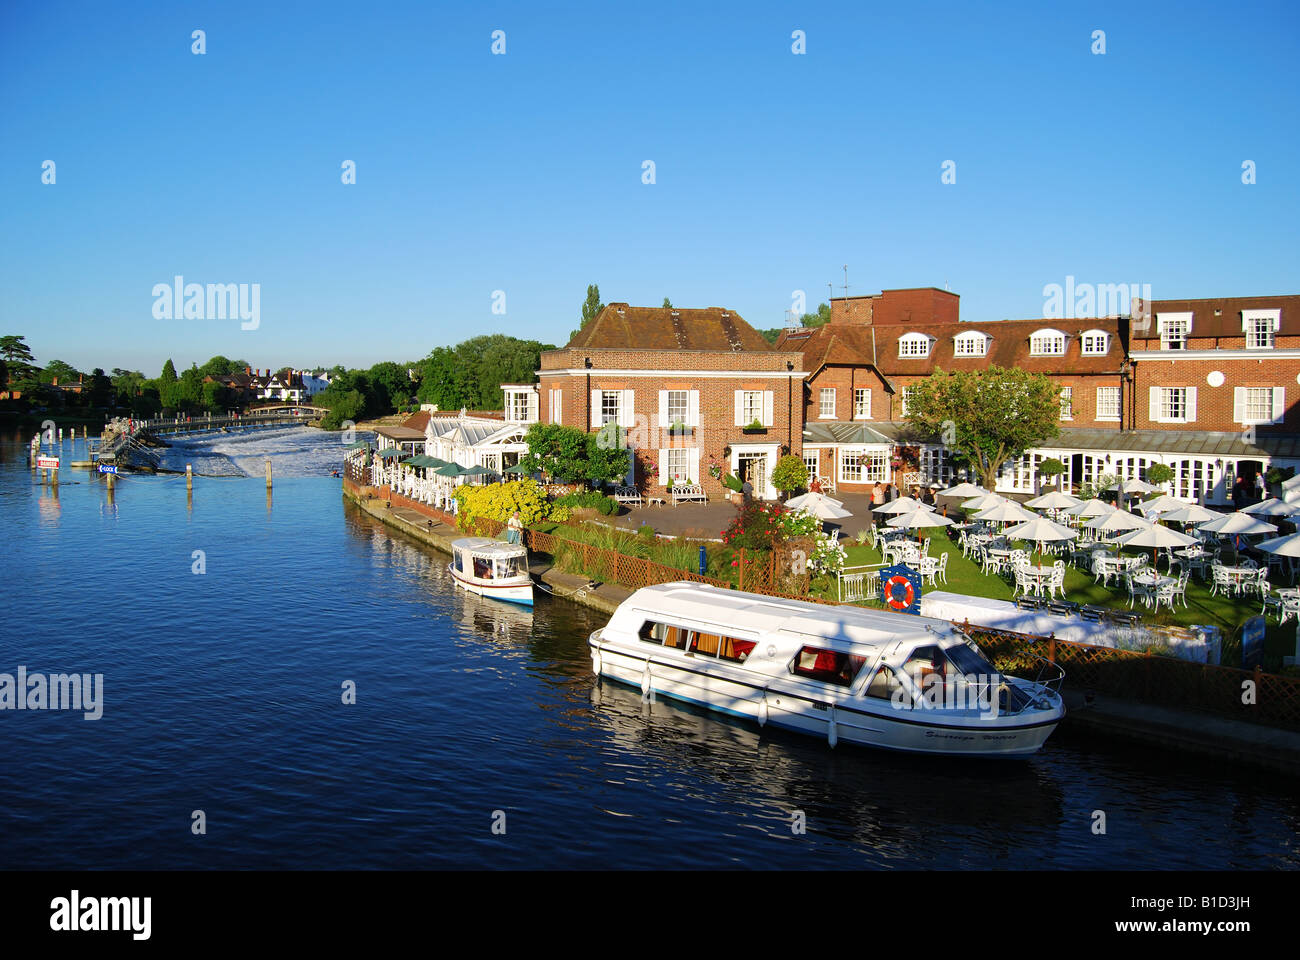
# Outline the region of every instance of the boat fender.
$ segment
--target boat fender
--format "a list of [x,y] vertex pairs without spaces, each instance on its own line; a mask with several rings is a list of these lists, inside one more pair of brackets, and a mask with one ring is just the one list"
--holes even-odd
[[647,662],[642,678],[641,685],[641,690],[644,695],[648,696],[651,689],[651,672],[649,662]]
[[597,649],[592,653],[593,671],[598,678],[601,674],[602,663],[601,660],[600,651]]
[[835,748],[838,742],[837,723],[835,717],[835,708],[833,703],[829,707],[828,736],[828,743],[831,748]]
[[767,699],[767,692],[764,691],[762,699],[759,704],[757,718],[760,727],[765,726],[768,719],[768,715],[769,711]]

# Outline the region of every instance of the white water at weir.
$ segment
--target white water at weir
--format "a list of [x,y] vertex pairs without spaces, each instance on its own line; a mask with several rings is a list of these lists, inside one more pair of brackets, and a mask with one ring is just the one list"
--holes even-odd
[[[183,473],[188,462],[196,475],[226,477],[260,477],[264,475],[266,458],[272,459],[274,477],[330,476],[333,470],[341,469],[347,446],[345,433],[324,431],[314,427],[296,426],[252,429],[241,433],[218,433],[169,439],[170,447],[162,450],[160,467]],[[369,439],[371,434],[356,434],[355,439]]]

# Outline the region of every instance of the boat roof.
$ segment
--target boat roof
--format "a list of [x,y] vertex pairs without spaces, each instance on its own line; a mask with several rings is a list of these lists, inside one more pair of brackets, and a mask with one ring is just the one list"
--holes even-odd
[[526,548],[522,545],[512,544],[490,538],[478,537],[456,539],[452,544],[453,549],[469,553],[473,556],[489,559],[502,559],[520,556],[526,556]]
[[769,634],[781,632],[814,638],[839,639],[859,644],[878,645],[897,642],[960,638],[960,633],[949,621],[844,605],[835,606],[749,593],[686,581],[644,587],[637,591],[621,605],[615,617],[627,610],[629,616],[681,617],[750,632]]

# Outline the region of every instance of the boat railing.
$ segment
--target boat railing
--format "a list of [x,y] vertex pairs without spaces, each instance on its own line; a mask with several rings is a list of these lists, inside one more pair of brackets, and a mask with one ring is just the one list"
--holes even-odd
[[1058,694],[1065,678],[1066,674],[1060,664],[1041,656],[1036,656],[1032,659],[1037,661],[1038,669],[1032,682]]

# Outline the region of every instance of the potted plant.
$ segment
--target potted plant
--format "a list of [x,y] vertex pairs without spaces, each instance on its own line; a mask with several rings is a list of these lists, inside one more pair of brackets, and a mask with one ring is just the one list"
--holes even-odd
[[1052,480],[1065,472],[1065,466],[1059,459],[1049,458],[1044,460],[1039,464],[1038,471],[1038,476],[1050,486],[1054,485]]
[[742,432],[747,434],[762,433],[766,431],[766,428],[763,424],[760,419],[756,418],[750,423],[742,428]]
[[773,486],[784,495],[788,496],[791,491],[804,487],[808,482],[808,472],[807,467],[800,458],[787,454],[779,459],[772,473],[771,481]]

